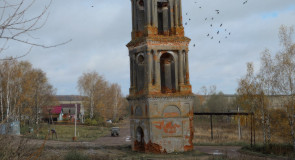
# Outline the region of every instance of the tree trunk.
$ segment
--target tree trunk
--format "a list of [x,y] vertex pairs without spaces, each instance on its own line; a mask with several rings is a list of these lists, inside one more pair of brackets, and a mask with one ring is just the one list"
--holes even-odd
[[9,96],[10,92],[9,80],[10,82],[9,73],[8,76],[7,85],[6,96],[7,106],[6,111],[7,109],[6,113],[7,123],[9,121],[10,107],[10,94]]
[[15,108],[16,106],[17,108],[17,113],[15,113],[15,110],[14,113],[12,113],[13,115],[13,119],[17,121],[19,120],[17,115],[18,115],[20,111],[19,108],[20,107],[17,107],[17,97],[17,93],[15,93],[16,95],[14,95],[14,103],[12,108],[13,108],[12,110],[16,109]]
[[115,94],[114,107],[113,111],[114,115],[113,113],[113,119],[115,120],[117,117],[118,108],[117,110],[118,106],[118,96],[116,88],[115,90]]
[[265,119],[265,114],[263,109],[261,106],[261,120],[263,135],[263,144],[266,144],[266,134]]
[[289,123],[291,131],[291,135],[293,143],[293,148],[295,152],[295,139],[294,124],[294,108],[292,104],[291,109],[291,113],[289,113]]
[[3,104],[3,96],[2,89],[0,94],[1,94],[0,102],[1,104],[1,122],[3,122],[4,118],[4,116],[3,118],[4,114],[3,111],[4,113]]
[[262,121],[263,134],[263,138],[264,142],[263,140],[264,145],[268,144],[267,141],[267,113],[264,100],[264,94],[260,96],[261,100],[260,108],[262,116],[261,122]]
[[270,121],[270,115],[271,114],[267,113],[267,118],[266,122],[267,130],[267,144],[270,144],[271,138],[271,134]]
[[[291,99],[291,104],[289,114],[289,123],[291,131],[291,135],[293,142],[293,149],[295,152],[295,136],[294,125],[295,117],[294,119],[295,114],[294,107],[295,109],[294,104],[294,97],[292,94]],[[293,89],[291,86],[291,92],[293,95]]]
[[22,107],[22,103],[20,106],[21,106],[19,109],[19,114],[18,115],[20,123],[22,119],[21,118]]
[[263,112],[262,117],[262,122],[263,136],[263,143],[266,144],[266,132],[265,121],[265,117]]
[[92,119],[94,114],[93,111],[94,113],[94,104],[93,95],[91,95],[90,100],[90,119]]
[[35,100],[35,122],[38,128],[38,123],[39,125],[38,121],[39,123],[38,110],[38,91],[36,91]]

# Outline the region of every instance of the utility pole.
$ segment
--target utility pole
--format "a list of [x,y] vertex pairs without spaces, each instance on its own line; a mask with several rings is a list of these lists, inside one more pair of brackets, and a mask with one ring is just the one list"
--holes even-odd
[[76,128],[77,114],[77,104],[75,104],[75,138],[76,136]]
[[76,141],[77,140],[76,133],[76,128],[77,114],[77,104],[75,104],[75,132],[74,130],[75,133],[74,134],[73,141]]

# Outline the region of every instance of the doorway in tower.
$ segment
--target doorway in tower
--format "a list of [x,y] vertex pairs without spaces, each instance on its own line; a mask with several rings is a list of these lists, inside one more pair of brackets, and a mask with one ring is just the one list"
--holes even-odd
[[176,92],[175,75],[175,61],[173,57],[170,53],[165,53],[160,57],[160,61],[161,77],[161,92],[164,93],[174,93]]
[[134,144],[137,151],[143,151],[145,150],[144,137],[144,133],[142,128],[141,127],[137,127],[136,132],[136,139],[135,144]]

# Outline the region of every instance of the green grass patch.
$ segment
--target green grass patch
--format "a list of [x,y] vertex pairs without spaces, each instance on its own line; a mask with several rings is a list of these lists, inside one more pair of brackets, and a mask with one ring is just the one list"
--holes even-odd
[[293,146],[289,144],[272,144],[266,145],[259,144],[255,145],[251,148],[249,145],[242,148],[242,151],[248,151],[262,154],[272,156],[281,156],[291,158],[295,158],[295,153],[293,149]]
[[229,158],[227,156],[223,155],[219,156],[212,156],[208,159],[211,160],[229,160]]
[[77,151],[77,150],[73,150],[69,152],[65,155],[64,160],[89,160],[89,157],[85,155],[84,154]]
[[[49,140],[67,141],[71,141],[75,134],[75,126],[73,125],[55,125],[41,124],[39,129],[34,128],[34,132],[33,133],[29,133],[29,128],[24,126],[21,130],[21,132],[25,137],[29,138],[40,139],[44,139],[48,133],[50,133]],[[110,134],[110,127],[89,126],[83,125],[77,125],[77,132],[76,130],[77,141],[91,141],[95,140],[100,137]],[[52,136],[50,130],[54,128],[57,134],[57,140],[55,135]]]

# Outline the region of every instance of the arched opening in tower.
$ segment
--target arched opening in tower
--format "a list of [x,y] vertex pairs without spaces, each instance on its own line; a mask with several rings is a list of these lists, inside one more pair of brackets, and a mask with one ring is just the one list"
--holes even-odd
[[143,151],[145,150],[144,135],[143,129],[141,127],[137,127],[136,132],[136,139],[134,143],[135,149],[138,151]]
[[158,32],[159,34],[163,34],[169,30],[168,19],[169,21],[168,6],[168,0],[160,0],[162,1],[157,3],[158,9]]
[[137,61],[136,59],[137,63],[136,69],[137,75],[136,73],[137,77],[136,83],[137,87],[137,91],[140,92],[144,89],[144,85],[145,81],[144,77],[145,71],[145,62],[144,64],[145,59],[143,55],[141,55],[141,54],[137,56]]
[[161,92],[164,93],[175,93],[176,91],[175,74],[175,62],[173,56],[169,53],[164,53],[160,58],[161,77]]
[[138,31],[143,31],[144,29],[145,22],[144,13],[145,15],[144,10],[144,1],[142,0],[137,0],[137,23],[138,21],[137,26]]

